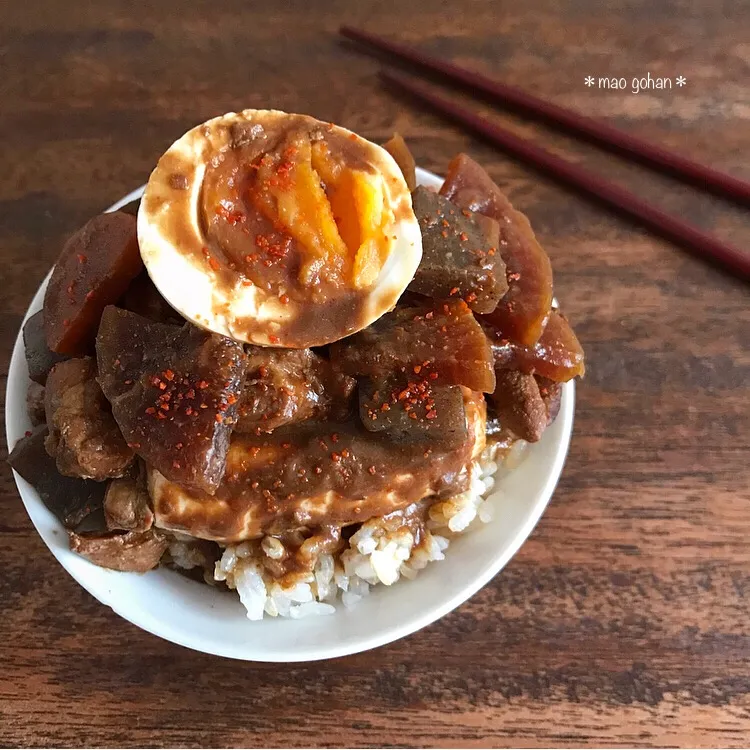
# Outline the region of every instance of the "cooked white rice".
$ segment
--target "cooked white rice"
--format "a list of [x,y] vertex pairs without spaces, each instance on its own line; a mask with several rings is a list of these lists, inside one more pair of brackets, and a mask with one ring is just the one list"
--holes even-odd
[[[335,555],[319,554],[311,572],[299,574],[283,587],[267,570],[263,559],[278,560],[285,555],[284,543],[273,537],[227,546],[215,566],[214,581],[224,581],[232,589],[236,589],[250,620],[261,620],[264,616],[300,618],[312,615],[333,614],[339,601],[347,608],[354,607],[376,584],[392,585],[402,577],[413,579],[428,563],[444,559],[451,537],[466,531],[477,518],[486,523],[492,519],[492,503],[486,499],[498,475],[515,467],[520,462],[526,444],[518,440],[498,468],[493,449],[489,447],[471,467],[471,478],[468,490],[448,500],[437,502],[429,508],[425,531],[419,544],[415,545],[414,534],[405,526],[394,529],[381,518],[372,519],[362,525],[349,539],[347,548]],[[189,568],[192,560],[175,548],[179,563]]]

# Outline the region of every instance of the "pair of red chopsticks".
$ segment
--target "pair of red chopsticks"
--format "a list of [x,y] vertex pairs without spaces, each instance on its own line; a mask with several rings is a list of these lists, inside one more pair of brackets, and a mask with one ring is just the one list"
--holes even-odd
[[[429,56],[405,45],[397,44],[361,30],[343,26],[339,33],[350,39],[364,43],[397,59],[409,62],[452,83],[460,85],[493,101],[508,105],[581,136],[723,196],[750,205],[750,183],[688,159],[666,149],[637,138],[604,123],[535,97],[517,88],[494,81],[474,72]],[[701,257],[723,266],[740,278],[750,281],[750,254],[723,242],[714,236],[657,209],[632,193],[540,148],[481,117],[473,114],[403,77],[386,72],[380,72],[385,81],[407,92],[449,118],[464,125],[489,141],[544,172],[627,214],[658,234],[677,243]]]

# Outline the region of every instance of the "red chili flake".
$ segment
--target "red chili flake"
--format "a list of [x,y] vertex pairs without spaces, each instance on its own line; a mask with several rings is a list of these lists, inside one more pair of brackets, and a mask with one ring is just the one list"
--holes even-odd
[[463,240],[464,242],[468,240],[468,236],[465,232],[461,232],[459,236],[462,242]]
[[216,213],[224,219],[231,225],[234,226],[245,222],[246,218],[242,212],[238,211],[231,211],[223,205],[219,205],[216,210]]
[[472,292],[471,292],[466,296],[465,300],[466,302],[471,303],[476,301],[477,297],[476,293]]
[[350,456],[350,453],[348,449],[343,449],[341,452],[342,457],[347,458]]
[[166,369],[162,374],[167,380],[171,381],[175,378],[174,372],[170,369]]
[[159,382],[159,389],[163,391],[164,390],[167,388],[166,383],[162,382]]
[[412,419],[417,419],[417,415],[413,411],[409,413],[409,417]]
[[491,246],[487,252],[488,255],[493,256],[496,254],[496,248],[492,247]]
[[443,230],[441,231],[441,235],[443,238],[447,238],[448,236],[448,234],[446,230]]
[[289,303],[289,296],[286,294],[282,294],[279,298],[280,302],[285,305]]
[[82,264],[86,262],[87,261],[87,257],[83,254],[77,254],[77,259],[80,264]]
[[148,414],[154,414],[156,411],[155,407],[149,407],[144,411]]
[[434,313],[433,311],[429,311],[431,312],[426,313],[424,317],[428,320],[432,320],[434,317]]
[[287,442],[284,442],[280,444],[283,449],[288,449],[291,447],[291,443]]
[[463,209],[462,212],[463,215],[468,218],[472,216],[471,211],[467,210],[468,209]]
[[433,409],[431,409],[431,410],[427,412],[426,417],[428,419],[435,419],[437,416],[437,412]]
[[322,469],[320,466],[316,466],[314,470],[317,475],[318,473],[318,475],[322,473]]
[[246,280],[242,280],[242,285],[245,286],[253,286],[253,282],[249,280],[245,279]]
[[269,335],[269,339],[270,343],[274,344],[278,343],[280,339],[277,336],[273,335]]
[[381,411],[389,411],[390,409],[390,407],[388,403],[383,403],[381,407]]
[[512,281],[516,281],[520,280],[521,276],[521,274],[517,272],[513,272],[515,273],[509,273],[507,276],[508,279]]
[[438,373],[436,372],[431,372],[429,375],[430,379],[434,380],[438,378]]
[[218,423],[222,423],[223,421],[223,416],[221,413],[217,413],[215,416],[215,421]]
[[373,465],[372,465],[368,468],[368,472],[372,475],[375,475],[376,473],[376,467]]
[[200,389],[204,389],[208,388],[209,385],[207,381],[203,380],[201,380],[198,384],[198,388]]
[[166,415],[163,412],[159,411],[156,415],[158,419],[166,419]]
[[341,461],[341,456],[339,453],[333,452],[331,454],[331,459],[335,462],[337,463]]
[[164,402],[162,402],[159,407],[162,411],[169,411],[170,409],[170,407],[168,403]]
[[173,468],[178,469],[182,468],[181,467],[181,464],[176,460],[175,459],[172,463]]
[[[450,308],[448,304],[444,304],[443,307],[443,309],[444,313],[448,314],[450,312]],[[457,288],[456,291],[458,291]]]
[[219,271],[220,266],[219,262],[214,258],[212,256],[209,260],[209,264],[211,268],[215,271]]
[[449,228],[450,224],[447,219],[443,218],[441,222],[443,227]]
[[63,322],[63,326],[66,327],[70,326],[70,320],[68,319],[64,319]]
[[175,447],[176,447],[176,449],[180,450],[183,448],[183,444],[182,442],[178,442]]
[[[452,296],[453,296],[459,292],[459,288],[458,287],[454,287],[450,290],[449,295]],[[445,311],[448,312],[448,310]]]
[[203,255],[208,258],[210,255],[210,253],[207,247],[203,247],[202,250]]
[[415,365],[413,368],[413,370],[415,374],[419,374],[421,372],[422,368],[422,366],[420,365]]
[[185,409],[185,412],[187,416],[191,416],[194,410],[189,406]]
[[445,324],[441,326],[440,330],[441,332],[446,333],[447,331],[447,327]]
[[29,437],[32,435],[32,431],[28,430],[26,430],[24,434],[26,436],[24,437]]
[[258,481],[253,481],[251,484],[251,488],[253,489],[257,489],[259,485]]
[[134,382],[130,379],[124,381],[125,385],[130,385]]

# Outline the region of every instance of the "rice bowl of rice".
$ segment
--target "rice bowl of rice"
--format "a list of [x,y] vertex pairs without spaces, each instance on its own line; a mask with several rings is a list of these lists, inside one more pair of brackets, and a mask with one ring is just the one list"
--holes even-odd
[[[16,475],[20,494],[32,521],[52,553],[79,584],[122,617],[149,632],[188,648],[229,658],[269,662],[298,662],[332,658],[371,649],[405,636],[437,620],[468,599],[502,569],[532,531],[550,499],[562,470],[572,431],[576,387],[572,381],[563,386],[559,415],[535,445],[517,441],[508,452],[488,447],[472,462],[469,488],[460,495],[421,507],[419,503],[396,517],[376,517],[358,526],[334,555],[312,539],[298,541],[311,547],[312,568],[281,587],[266,570],[285,553],[282,542],[272,536],[228,545],[203,573],[211,587],[162,566],[144,575],[120,573],[95,566],[71,551],[58,523],[29,484]],[[6,426],[8,445],[13,445],[30,428],[25,402],[28,374],[20,333],[11,359],[6,400]],[[201,569],[203,562],[187,542],[176,535],[168,548],[173,568]],[[46,280],[31,304],[27,317],[41,308]],[[440,185],[438,178],[420,169],[421,184]],[[139,190],[112,206],[112,211],[140,196]]]

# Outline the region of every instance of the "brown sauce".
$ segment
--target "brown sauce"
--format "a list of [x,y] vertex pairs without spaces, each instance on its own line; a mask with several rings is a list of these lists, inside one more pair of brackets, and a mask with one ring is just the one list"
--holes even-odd
[[396,444],[382,435],[366,431],[357,420],[322,425],[313,423],[280,428],[269,435],[235,435],[230,450],[224,479],[215,495],[191,492],[152,475],[151,489],[158,525],[205,538],[228,542],[255,538],[263,534],[278,534],[302,527],[312,528],[323,524],[337,526],[361,522],[402,509],[428,496],[449,497],[464,489],[466,469],[476,451],[484,442],[484,401],[474,395],[467,404],[469,427],[467,439],[457,450],[448,450],[417,444]]
[[[282,313],[288,312],[293,322],[284,324],[284,341],[269,337],[269,343],[296,347],[338,339],[358,329],[366,313],[366,298],[371,284],[358,284],[357,240],[347,241],[346,216],[338,215],[348,207],[335,197],[347,191],[337,186],[351,170],[372,174],[376,172],[363,143],[307,117],[289,116],[282,123],[229,125],[228,146],[213,157],[204,174],[197,208],[203,243],[199,248],[194,241],[181,243],[179,227],[169,227],[181,249],[192,254],[193,263],[212,272],[218,298],[230,298],[237,283],[261,289],[265,299],[277,299]],[[253,333],[268,333],[268,323],[250,317],[245,320],[233,319],[233,334],[240,339],[259,340]],[[173,190],[183,190],[184,179],[177,164],[168,181]],[[386,258],[391,236],[382,246],[371,278],[372,282]],[[315,317],[315,341],[309,341],[311,316]],[[384,302],[396,303],[397,293]]]

